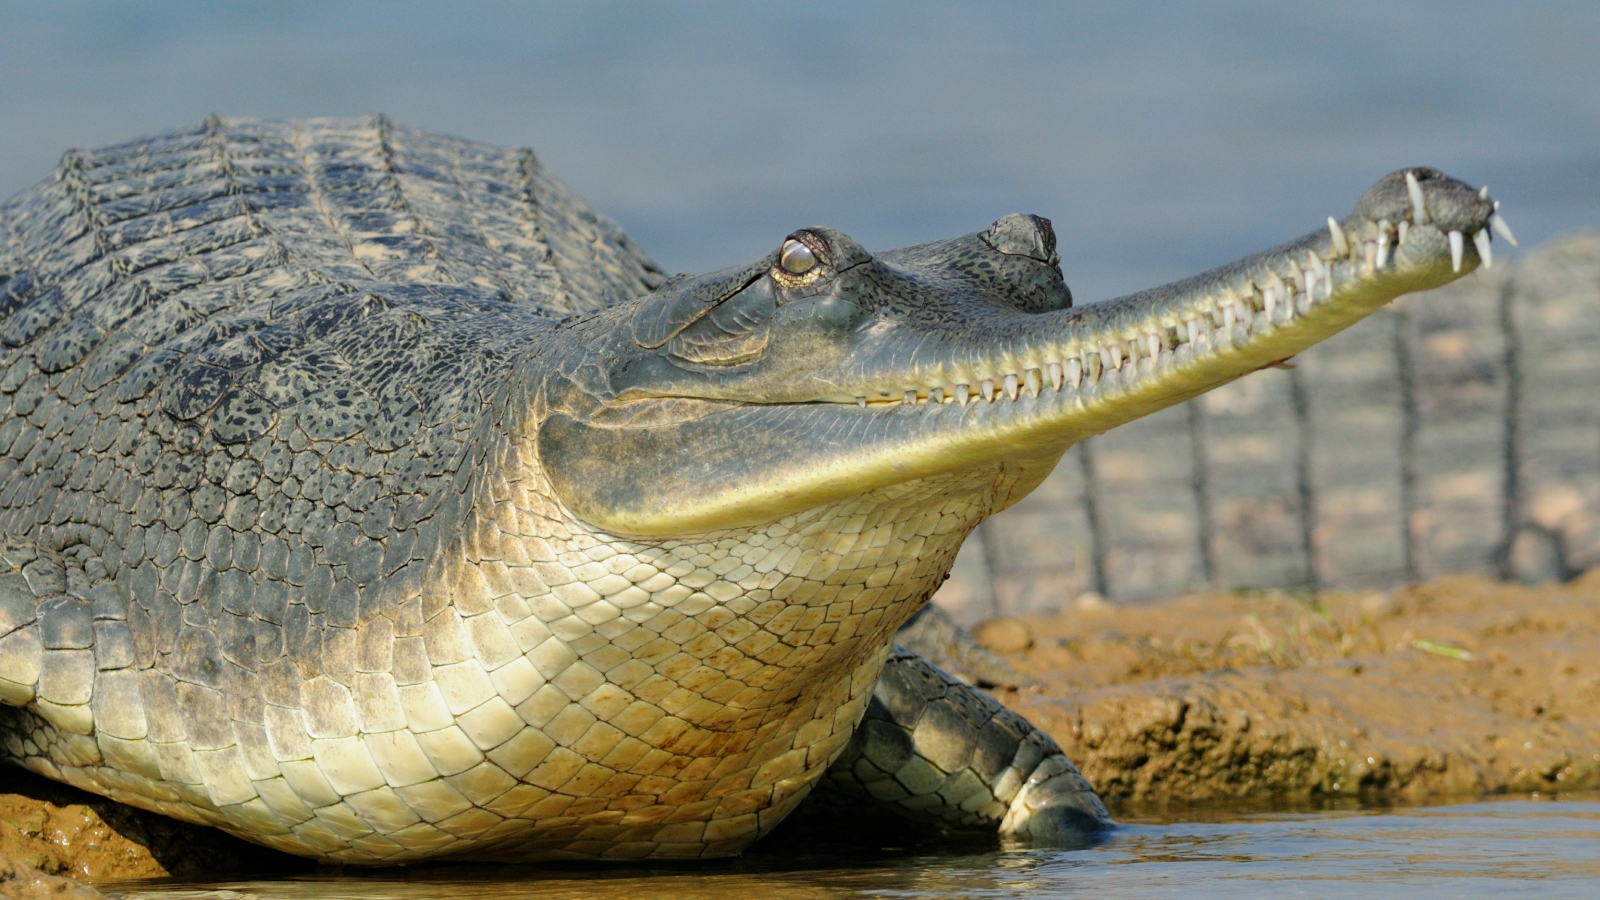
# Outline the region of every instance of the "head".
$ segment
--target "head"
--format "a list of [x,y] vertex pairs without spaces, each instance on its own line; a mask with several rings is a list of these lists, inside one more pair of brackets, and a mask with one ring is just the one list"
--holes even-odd
[[660,537],[755,525],[897,484],[938,476],[945,494],[967,492],[984,508],[993,508],[997,468],[1007,463],[1031,489],[1072,442],[1066,434],[1019,444],[1006,438],[1006,426],[1040,401],[1050,375],[1025,358],[1030,340],[1060,332],[1073,300],[1060,271],[1051,224],[1040,217],[1012,214],[977,234],[872,255],[847,236],[828,228],[803,229],[784,238],[773,252],[752,264],[670,281],[594,330],[586,349],[591,362],[552,383],[538,437],[540,460],[558,495],[581,519],[610,532],[641,537]]
[[980,233],[873,255],[843,234],[822,227],[797,231],[752,265],[672,280],[650,295],[571,330],[582,351],[546,378],[536,440],[542,468],[559,497],[577,517],[606,532],[649,539],[754,527],[896,486],[939,483],[935,495],[967,499],[983,514],[1005,507],[1039,483],[1070,444],[1282,360],[1348,326],[1401,293],[1438,286],[1472,270],[1486,247],[1493,206],[1487,195],[1430,169],[1395,172],[1370,189],[1343,223],[1192,278],[1114,300],[1073,309],[1047,219],[1009,215]]

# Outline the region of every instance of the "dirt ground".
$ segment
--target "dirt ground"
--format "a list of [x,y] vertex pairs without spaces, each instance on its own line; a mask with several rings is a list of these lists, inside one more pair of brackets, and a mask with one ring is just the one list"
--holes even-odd
[[[1058,617],[992,620],[975,629],[979,640],[1037,684],[994,690],[998,698],[1053,734],[1116,812],[1243,798],[1385,796],[1406,801],[1430,795],[1562,791],[1600,788],[1600,577],[1597,571],[1571,584],[1529,588],[1472,577],[1449,578],[1390,593],[1328,593],[1313,597],[1271,592],[1186,596],[1162,603],[1121,607],[1085,598]],[[226,873],[304,868],[307,864],[204,829],[149,815],[16,770],[3,769],[0,783],[0,899],[87,896],[67,878],[92,883],[167,876],[204,878]]]
[[190,825],[122,805],[34,775],[21,769],[0,768],[0,900],[30,900],[49,897],[69,898],[99,896],[74,882],[98,883],[168,877],[201,879],[234,873],[281,870],[294,871],[312,868],[310,863],[257,847],[209,828]]
[[974,631],[1037,685],[996,691],[998,698],[1050,732],[1114,809],[1236,798],[1379,795],[1405,800],[1430,795],[1499,792],[1552,792],[1600,788],[1600,571],[1568,584],[1526,587],[1470,576],[1448,578],[1389,593],[1327,593],[1312,597],[1273,592],[1187,596],[1156,604],[1116,607],[1087,596],[1061,616],[989,621]]

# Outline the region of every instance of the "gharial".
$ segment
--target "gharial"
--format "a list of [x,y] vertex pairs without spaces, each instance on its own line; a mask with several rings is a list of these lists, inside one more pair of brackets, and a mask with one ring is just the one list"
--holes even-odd
[[768,832],[820,782],[846,801],[1031,840],[1060,840],[1110,822],[1097,798],[1047,735],[891,641],[944,578],[970,529],[1036,487],[1072,443],[1289,357],[1406,292],[1441,285],[1490,260],[1490,230],[1510,236],[1487,194],[1424,167],[1392,173],[1313,234],[1190,279],[1108,302],[1073,308],[1048,220],[1011,214],[978,233],[875,254],[828,227],[796,230],[753,264],[666,280],[626,236],[521,152],[403,129],[383,118],[278,123],[211,118],[197,128],[64,157],[53,177],[0,206],[0,749],[11,762],[113,798],[321,860],[383,864],[430,858],[696,857],[732,854]]

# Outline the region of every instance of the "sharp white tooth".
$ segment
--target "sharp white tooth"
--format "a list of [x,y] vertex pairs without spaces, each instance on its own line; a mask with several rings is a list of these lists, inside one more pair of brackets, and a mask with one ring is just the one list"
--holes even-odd
[[1389,243],[1389,233],[1385,230],[1380,230],[1377,241],[1376,258],[1375,263],[1377,268],[1383,268],[1386,264],[1388,259]]
[[1318,255],[1313,252],[1308,254],[1308,264],[1319,280],[1328,280],[1328,269],[1325,263]]
[[1156,334],[1150,333],[1146,335],[1146,342],[1148,346],[1150,359],[1155,360],[1159,358],[1162,343],[1160,337]]
[[1224,329],[1230,336],[1232,332],[1237,320],[1235,307],[1233,303],[1228,303],[1223,306],[1224,325]]
[[1123,361],[1122,345],[1118,342],[1111,345],[1109,349],[1110,350],[1111,368],[1120,371]]
[[[1112,363],[1112,353],[1110,347],[1103,347],[1099,349],[1099,355],[1101,359],[1101,366],[1102,370],[1108,370],[1116,368]],[[1119,365],[1120,363],[1120,350],[1118,353]]]
[[1485,185],[1480,188],[1479,195],[1480,199],[1487,200],[1489,199],[1489,187]]
[[1397,229],[1398,235],[1397,244],[1403,244],[1407,235],[1409,227],[1409,222],[1403,220],[1398,223]]
[[[1275,308],[1277,304],[1277,291],[1275,287],[1271,286],[1267,286],[1262,289],[1263,305],[1268,321],[1272,319]],[[1231,330],[1231,322],[1229,326]]]
[[955,397],[956,401],[959,405],[964,406],[969,402],[970,396],[970,390],[968,384],[957,384],[955,391]]
[[1048,363],[1047,369],[1053,388],[1059,392],[1063,384],[1063,370],[1061,364],[1056,362]]
[[1008,398],[1013,400],[1017,399],[1019,391],[1018,377],[1014,374],[1007,374],[1002,381],[1003,389],[1005,394]]
[[1508,224],[1503,217],[1496,213],[1490,217],[1490,224],[1494,231],[1507,241],[1514,247],[1519,246],[1517,241]]
[[929,397],[929,402],[935,404],[942,404],[944,401],[944,391],[942,387],[937,387],[930,390]]
[[1423,224],[1430,221],[1426,208],[1422,191],[1414,174],[1408,171],[1405,176],[1408,194],[1412,205],[1414,224]]
[[1473,242],[1485,269],[1492,267],[1492,252],[1490,235],[1487,229],[1481,229],[1473,234]]
[[1451,230],[1447,236],[1449,242],[1453,272],[1460,273],[1462,265],[1464,249],[1464,235],[1459,231]]
[[865,408],[867,404],[865,396],[857,396],[856,401],[857,405],[862,408]]
[[980,391],[981,395],[985,401],[992,402],[995,396],[995,389],[993,379],[984,379],[980,385]]
[[1081,360],[1077,357],[1073,357],[1067,361],[1066,372],[1068,381],[1073,389],[1077,389],[1081,382],[1083,368]]
[[914,390],[909,390],[904,393],[901,403],[908,405],[914,405],[917,401],[917,392]]
[[1328,222],[1333,249],[1337,257],[1346,257],[1350,255],[1351,249],[1343,230],[1337,221],[1330,215]]
[[1035,368],[1026,371],[1024,381],[1024,385],[1030,396],[1037,398],[1041,392],[1042,386],[1042,378],[1039,370]]
[[1198,340],[1201,330],[1201,326],[1198,319],[1188,319],[1185,325],[1188,335],[1188,340],[1192,343]]
[[[1315,288],[1318,282],[1318,277],[1316,272],[1314,270],[1305,272],[1305,293],[1308,298],[1314,300]],[[1268,312],[1268,320],[1272,321],[1272,314],[1270,310]]]

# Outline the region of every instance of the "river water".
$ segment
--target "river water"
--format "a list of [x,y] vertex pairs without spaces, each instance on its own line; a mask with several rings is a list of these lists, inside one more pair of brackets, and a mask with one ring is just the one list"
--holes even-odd
[[1122,826],[1098,844],[1072,849],[1011,849],[946,843],[911,847],[844,847],[779,835],[736,860],[693,864],[560,867],[464,866],[344,874],[320,873],[283,879],[194,885],[172,884],[111,886],[130,897],[169,900],[224,900],[231,891],[268,900],[397,900],[549,898],[804,900],[811,898],[985,898],[1054,896],[1227,898],[1336,897],[1381,898],[1600,897],[1600,793],[1549,799],[1523,797],[1447,805],[1325,808],[1293,810],[1240,807],[1190,809],[1177,814],[1124,817]]

